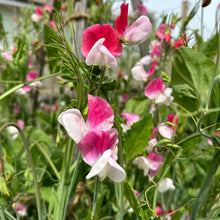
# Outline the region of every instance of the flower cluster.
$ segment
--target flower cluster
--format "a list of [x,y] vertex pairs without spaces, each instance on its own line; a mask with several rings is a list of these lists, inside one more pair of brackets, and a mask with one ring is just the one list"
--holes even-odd
[[151,23],[148,17],[144,15],[140,16],[129,28],[128,23],[128,4],[121,4],[121,14],[117,18],[115,22],[115,29],[108,24],[101,25],[97,24],[91,26],[86,29],[83,34],[82,45],[81,49],[82,53],[86,59],[86,64],[89,65],[97,64],[100,68],[105,65],[109,66],[113,68],[117,66],[117,62],[116,58],[122,53],[122,46],[121,42],[127,45],[139,44],[147,40],[151,33],[152,27]]

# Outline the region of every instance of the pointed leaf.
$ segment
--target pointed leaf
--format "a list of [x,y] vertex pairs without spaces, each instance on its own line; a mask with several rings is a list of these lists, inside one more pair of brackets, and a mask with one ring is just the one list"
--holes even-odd
[[145,118],[132,125],[130,130],[128,130],[125,136],[125,140],[124,144],[126,159],[127,160],[133,159],[136,155],[142,153],[143,149],[147,147],[150,135],[151,135],[153,125],[152,120],[152,115],[150,114],[148,114]]

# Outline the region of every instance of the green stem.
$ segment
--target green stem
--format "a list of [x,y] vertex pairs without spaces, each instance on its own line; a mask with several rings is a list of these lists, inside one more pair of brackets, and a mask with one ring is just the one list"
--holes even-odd
[[82,157],[81,159],[81,155],[79,151],[78,152],[77,160],[73,175],[72,176],[70,184],[67,195],[65,203],[63,216],[63,220],[65,220],[66,213],[67,211],[68,205],[72,192],[75,191],[76,185],[77,185],[76,182],[79,172],[79,168],[81,161]]
[[0,208],[0,216],[2,220],[6,220],[4,214],[4,213],[1,207]]
[[65,186],[66,179],[68,175],[68,173],[70,166],[70,161],[69,161],[72,156],[71,152],[72,152],[71,148],[73,148],[73,142],[71,138],[70,137],[67,145],[65,149],[63,164],[61,173],[62,173],[61,177],[61,181],[60,181],[58,189],[57,196],[58,201],[57,201],[54,214],[55,214],[54,217],[55,220],[59,220],[63,219],[63,214],[65,201],[66,197]]
[[31,81],[28,81],[24,83],[22,83],[10,89],[4,93],[0,96],[0,100],[4,99],[5,98],[9,95],[16,91],[17,90],[21,88],[25,85],[28,85],[34,82],[40,81],[45,79],[60,75],[60,73],[57,73],[53,74],[49,74],[38,78]]
[[94,220],[96,219],[96,214],[97,200],[98,194],[99,182],[99,178],[100,177],[96,176],[95,181],[95,188],[93,198],[93,203],[92,214],[91,219]]
[[35,140],[31,140],[31,143],[32,141],[35,145],[36,143],[36,145],[43,155],[51,167],[55,174],[58,179],[59,181],[60,179],[60,175],[55,166],[54,163],[53,163],[48,155],[41,145],[36,141]]
[[12,126],[16,127],[20,134],[23,142],[27,157],[28,163],[32,173],[34,181],[34,185],[36,197],[37,209],[38,216],[38,220],[42,220],[41,199],[40,191],[37,179],[37,176],[33,161],[31,153],[28,146],[28,143],[21,128],[15,123],[11,122],[10,122],[8,123],[7,123],[0,128],[0,135],[4,129],[9,126]]
[[99,82],[96,94],[96,96],[98,96],[101,90],[103,78],[104,78],[105,69],[104,65],[103,67],[101,67],[100,79]]

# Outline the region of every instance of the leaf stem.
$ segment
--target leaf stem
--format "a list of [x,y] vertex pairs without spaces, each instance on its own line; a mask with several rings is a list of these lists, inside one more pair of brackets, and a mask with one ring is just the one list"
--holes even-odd
[[98,194],[99,182],[99,178],[97,175],[95,178],[95,186],[93,198],[93,205],[91,219],[94,220],[96,219],[96,214],[97,200]]
[[99,95],[102,85],[103,77],[104,79],[105,68],[103,65],[101,68],[100,78],[97,90],[96,95],[97,97]]
[[38,184],[36,171],[34,165],[31,153],[29,149],[28,143],[21,128],[15,123],[13,122],[9,122],[5,124],[0,128],[0,135],[4,129],[9,126],[13,126],[16,127],[20,134],[23,142],[26,153],[29,166],[33,175],[34,183],[35,192],[36,196],[37,210],[38,216],[38,220],[41,220],[42,218],[41,201],[40,189]]

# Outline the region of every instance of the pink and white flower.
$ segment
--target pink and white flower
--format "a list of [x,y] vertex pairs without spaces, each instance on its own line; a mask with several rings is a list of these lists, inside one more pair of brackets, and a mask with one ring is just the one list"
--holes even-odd
[[138,18],[129,28],[128,23],[128,4],[123,4],[125,3],[121,4],[121,13],[117,18],[115,22],[115,27],[117,32],[120,34],[121,40],[124,44],[129,45],[139,44],[143,42],[148,39],[151,33],[152,29],[152,25],[148,17],[143,15]]
[[125,124],[121,124],[122,128],[123,126],[123,131],[125,132],[130,129],[133,124],[140,120],[140,119],[139,115],[138,115],[134,113],[121,113],[122,116],[126,119],[127,123]]
[[86,59],[86,64],[89,65],[98,64],[96,65],[102,66],[107,65],[111,67],[116,67],[117,65],[117,61],[115,57],[118,57],[122,52],[122,46],[119,40],[119,38],[115,30],[108,24],[101,25],[97,24],[96,24],[89,27],[84,31],[83,36],[82,45],[81,49],[82,53]]
[[2,51],[2,56],[8,61],[13,61],[13,58],[10,52],[8,51],[4,51],[3,53]]
[[84,161],[92,167],[91,171],[89,173],[86,178],[88,179],[96,175],[102,180],[107,176],[112,180],[116,182],[120,182],[124,180],[126,175],[122,167],[116,162],[117,158],[117,149],[118,141],[117,136],[118,134],[116,129],[112,128],[114,121],[114,116],[113,111],[111,107],[108,102],[101,98],[88,95],[88,116],[86,122],[84,120],[79,110],[77,109],[70,109],[60,114],[58,118],[59,123],[64,127],[68,134],[78,145]]
[[155,104],[159,104],[159,105],[163,104],[168,105],[172,102],[173,98],[171,95],[172,91],[172,88],[166,88],[161,78],[156,78],[149,82],[149,83],[145,88],[145,96],[146,96],[150,99],[154,101]]
[[41,8],[37,7],[35,10],[35,11],[34,15],[33,13],[31,17],[32,21],[37,22],[39,22],[42,17],[43,13]]

